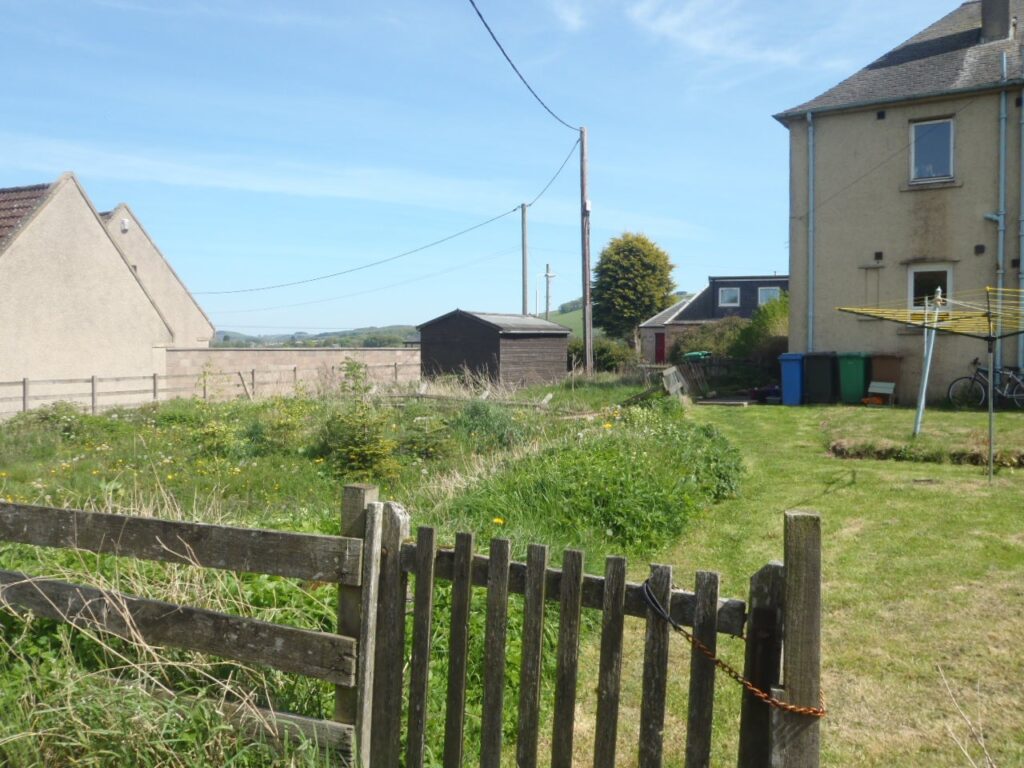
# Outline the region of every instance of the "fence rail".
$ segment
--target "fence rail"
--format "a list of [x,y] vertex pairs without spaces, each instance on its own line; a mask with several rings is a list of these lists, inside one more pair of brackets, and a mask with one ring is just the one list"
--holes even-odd
[[[326,389],[345,378],[345,369],[343,365],[306,368],[291,366],[233,371],[208,371],[195,374],[153,374],[137,376],[97,376],[57,379],[23,379],[0,381],[0,417],[27,411],[34,407],[65,401],[84,407],[95,414],[101,410],[118,406],[135,405],[189,396],[205,400],[227,400],[242,397],[253,399],[266,396],[296,394],[304,390]],[[390,384],[419,379],[420,363],[363,363],[371,383]],[[143,382],[144,386],[123,386]],[[21,407],[8,407],[18,403]]]
[[[334,723],[287,715],[281,718],[282,732],[297,732],[339,749],[342,759],[366,766],[424,766],[429,722],[443,723],[443,743],[429,745],[448,767],[466,763],[466,724],[474,590],[486,589],[483,647],[480,766],[498,766],[510,759],[514,747],[504,744],[509,707],[516,713],[515,761],[518,766],[538,766],[542,728],[550,728],[550,764],[556,768],[572,766],[580,734],[593,732],[595,768],[617,765],[623,699],[637,694],[636,685],[623,685],[624,659],[634,651],[624,641],[628,621],[643,621],[639,700],[628,706],[638,713],[637,757],[640,768],[662,766],[667,750],[681,753],[686,768],[711,764],[717,642],[720,635],[744,637],[744,677],[753,687],[793,706],[817,708],[820,682],[820,524],[816,515],[791,511],[785,516],[784,563],[769,563],[751,577],[749,601],[720,597],[717,573],[696,572],[693,592],[673,588],[672,566],[652,564],[644,584],[628,582],[625,558],[606,557],[602,576],[586,574],[583,552],[565,550],[559,569],[551,566],[548,546],[529,545],[525,562],[513,562],[509,540],[492,539],[486,555],[476,554],[473,534],[457,533],[453,548],[439,548],[435,529],[420,526],[411,542],[409,517],[398,503],[380,504],[373,486],[346,486],[339,536],[296,534],[0,503],[0,540],[334,582],[338,584],[337,634],[291,627],[0,570],[0,604],[16,605],[79,626],[95,627],[147,643],[173,645],[316,677],[336,684]],[[817,717],[773,707],[747,688],[743,689],[736,762],[742,768],[816,768],[820,749]],[[593,680],[579,664],[585,611],[600,611],[599,665]],[[444,713],[430,711],[430,660],[439,637],[447,652]],[[544,656],[552,615],[558,622],[550,722],[541,722]],[[666,729],[670,691],[685,683],[689,695],[685,729]],[[688,682],[670,662],[670,648],[680,640],[672,624],[690,628]],[[448,626],[435,628],[435,592],[441,584],[451,585]],[[597,691],[592,727],[580,728],[579,690]],[[506,700],[507,660],[514,645],[519,664],[517,701]],[[510,596],[523,595],[521,638],[509,639]],[[412,612],[407,613],[412,578]]]

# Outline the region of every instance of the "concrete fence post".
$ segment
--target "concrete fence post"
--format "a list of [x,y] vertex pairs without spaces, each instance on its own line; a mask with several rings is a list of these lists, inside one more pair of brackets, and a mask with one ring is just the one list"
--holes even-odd
[[92,415],[97,415],[97,379],[96,375],[92,375],[90,380],[91,388],[91,411]]
[[253,400],[256,396],[256,370],[254,367],[251,371],[251,394]]
[[158,401],[159,397],[159,384],[158,373],[154,372],[152,376],[152,394],[154,402]]
[[27,377],[22,379],[22,411],[26,413],[29,409],[29,380]]

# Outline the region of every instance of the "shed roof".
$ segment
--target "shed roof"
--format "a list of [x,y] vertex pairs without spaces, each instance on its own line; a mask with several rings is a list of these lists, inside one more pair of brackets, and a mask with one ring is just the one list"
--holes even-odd
[[456,315],[462,315],[495,328],[502,334],[535,334],[566,335],[570,334],[570,329],[552,322],[539,318],[527,315],[474,312],[457,309],[417,326],[418,330]]
[[[1011,81],[1019,84],[1022,60],[1019,39],[1013,34],[1005,39],[981,43],[981,0],[969,0],[919,33],[829,90],[807,102],[775,115],[782,122],[803,116],[808,112],[827,111],[938,96],[998,86],[1002,83],[1002,57],[1005,52]],[[1010,16],[1024,20],[1024,0],[1010,0]]]
[[0,189],[0,250],[4,247],[13,235],[41,204],[45,199],[52,185],[48,183],[35,185]]

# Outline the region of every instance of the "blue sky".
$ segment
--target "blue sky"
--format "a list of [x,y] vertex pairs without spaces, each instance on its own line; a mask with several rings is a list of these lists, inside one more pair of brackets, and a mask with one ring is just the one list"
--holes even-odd
[[[467,0],[344,2],[296,0],[0,0],[4,29],[0,62],[5,73],[4,118],[0,126],[0,187],[39,183],[73,170],[100,211],[126,201],[219,328],[258,332],[313,331],[399,323],[417,324],[455,308],[518,313],[521,304],[519,211],[446,243],[351,274],[283,289],[230,294],[211,293],[301,280],[393,257],[495,217],[535,198],[565,159],[577,137],[538,106],[500,55]],[[771,116],[820,93],[956,7],[956,2],[682,0],[476,0],[482,13],[532,86],[560,118],[589,130],[593,261],[609,239],[625,231],[644,232],[671,255],[679,289],[698,290],[709,275],[783,273],[788,269],[788,138]],[[531,311],[546,262],[552,265],[552,306],[581,295],[578,158],[574,155],[556,181],[529,210]]]

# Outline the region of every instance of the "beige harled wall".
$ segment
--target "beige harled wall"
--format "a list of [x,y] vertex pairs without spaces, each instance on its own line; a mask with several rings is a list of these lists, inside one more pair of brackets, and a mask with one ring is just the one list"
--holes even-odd
[[[116,207],[105,223],[110,236],[122,251],[130,264],[135,268],[139,279],[157,304],[174,333],[173,347],[186,347],[207,346],[214,333],[214,329],[186,288],[127,206],[121,204]],[[122,221],[127,223],[127,230],[123,231]]]
[[[918,265],[952,266],[952,295],[996,284],[997,225],[983,217],[998,209],[999,97],[996,93],[885,108],[885,119],[877,119],[877,110],[815,115],[816,253],[814,351],[893,353],[904,356],[898,397],[906,404],[916,401],[922,358],[922,332],[895,323],[866,319],[835,311],[838,306],[891,306],[907,300],[910,268]],[[790,191],[790,351],[807,352],[807,123],[801,120],[791,124]],[[954,117],[954,183],[939,185],[910,185],[910,121]],[[1009,266],[1018,255],[1020,109],[1013,105],[1018,92],[1011,91],[1008,96],[1006,257],[1005,286],[1017,288],[1018,269]],[[936,341],[928,398],[942,399],[952,378],[969,373],[969,361],[987,354],[984,341],[940,334]],[[1004,364],[1017,364],[1016,341],[1004,341]],[[984,254],[975,255],[975,245],[984,245]]]
[[0,256],[0,281],[4,295],[0,305],[0,379],[83,377],[98,373],[109,376],[163,373],[165,369],[165,346],[171,343],[170,331],[107,235],[104,227],[71,175],[62,177],[48,200]]

